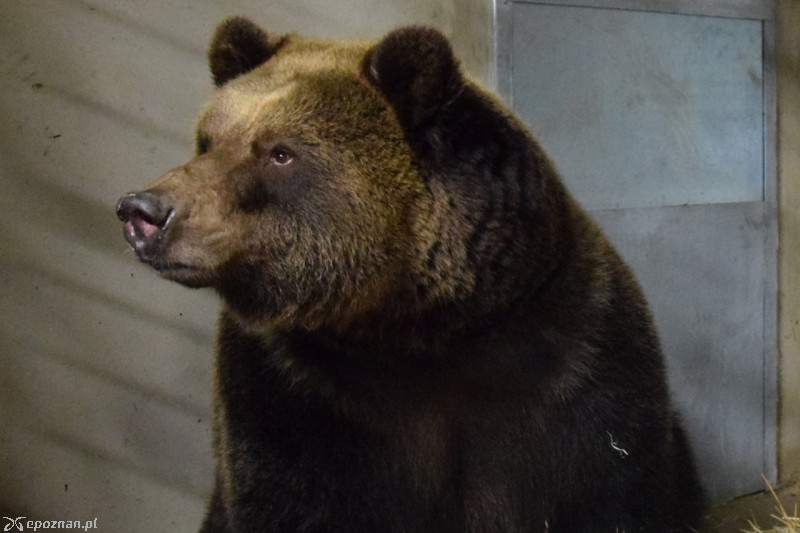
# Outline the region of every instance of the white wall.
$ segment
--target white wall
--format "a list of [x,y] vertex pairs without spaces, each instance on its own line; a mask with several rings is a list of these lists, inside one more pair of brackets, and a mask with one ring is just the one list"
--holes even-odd
[[376,37],[396,26],[409,23],[434,24],[451,36],[468,69],[485,79],[489,76],[491,31],[489,0],[286,0],[282,1],[112,0],[3,0],[0,4],[0,513],[38,520],[97,520],[100,532],[195,531],[201,519],[212,473],[209,424],[213,333],[217,304],[213,293],[185,289],[162,280],[135,260],[125,243],[113,210],[117,197],[189,158],[194,116],[211,89],[205,63],[205,45],[217,21],[230,14],[247,14],[274,32],[295,31],[329,37]]

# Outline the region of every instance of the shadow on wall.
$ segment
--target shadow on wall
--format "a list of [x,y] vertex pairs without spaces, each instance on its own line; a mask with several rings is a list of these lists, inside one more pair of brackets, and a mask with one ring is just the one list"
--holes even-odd
[[[111,18],[88,15],[96,9],[85,2],[51,2],[47,4],[4,3],[0,9],[0,116],[0,178],[4,187],[0,202],[0,281],[3,287],[0,310],[0,402],[3,412],[0,422],[0,508],[39,519],[99,517],[109,531],[162,530],[176,520],[175,531],[196,529],[211,484],[210,417],[211,364],[217,300],[207,291],[187,291],[157,278],[129,252],[114,212],[116,198],[182,160],[190,151],[190,129],[197,106],[210,89],[202,50]],[[175,82],[186,74],[174,66],[198,71],[190,91]],[[166,58],[162,65],[152,57]]]

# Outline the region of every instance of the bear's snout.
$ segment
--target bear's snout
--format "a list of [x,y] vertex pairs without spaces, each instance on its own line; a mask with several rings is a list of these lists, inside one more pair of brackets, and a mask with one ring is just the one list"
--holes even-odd
[[117,204],[117,217],[124,222],[124,236],[140,258],[146,260],[151,256],[157,243],[161,241],[173,217],[174,209],[164,203],[158,195],[152,192],[140,192],[124,195]]

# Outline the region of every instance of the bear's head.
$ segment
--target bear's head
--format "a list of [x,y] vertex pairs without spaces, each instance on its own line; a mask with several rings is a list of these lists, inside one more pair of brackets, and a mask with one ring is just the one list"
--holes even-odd
[[142,191],[125,195],[116,208],[127,239],[140,258],[166,278],[193,287],[213,287],[221,294],[228,308],[244,322],[259,327],[343,328],[365,316],[414,317],[433,308],[466,302],[483,307],[498,295],[520,290],[552,268],[552,229],[537,231],[535,226],[552,224],[551,203],[541,189],[550,181],[548,166],[525,131],[494,99],[463,75],[447,40],[435,30],[415,26],[394,31],[378,43],[347,43],[309,39],[292,34],[273,37],[245,18],[231,18],[220,25],[210,44],[209,59],[216,91],[197,122],[196,155],[184,165],[170,171]]

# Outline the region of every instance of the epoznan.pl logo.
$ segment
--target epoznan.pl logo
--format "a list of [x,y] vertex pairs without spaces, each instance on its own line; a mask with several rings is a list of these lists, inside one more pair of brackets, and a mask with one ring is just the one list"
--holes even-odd
[[20,531],[24,531],[23,526],[23,520],[27,517],[22,517],[14,518],[4,517],[4,519],[10,521],[5,527],[3,531],[7,532],[12,530],[12,528],[16,528]]
[[3,529],[4,532],[19,531],[35,531],[43,529],[78,529],[86,531],[93,529],[97,529],[97,518],[89,521],[72,521],[66,520],[54,521],[26,520],[26,517],[16,517],[18,518],[3,517],[8,522]]

